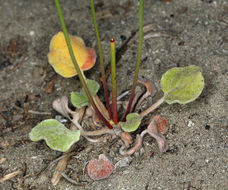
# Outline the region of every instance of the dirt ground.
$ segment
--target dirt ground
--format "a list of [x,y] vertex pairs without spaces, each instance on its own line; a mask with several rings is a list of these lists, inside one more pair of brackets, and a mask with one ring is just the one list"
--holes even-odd
[[[51,37],[60,30],[60,25],[53,1],[0,0],[0,125],[0,179],[7,174],[20,170],[20,174],[9,180],[0,183],[0,190],[19,189],[37,189],[41,190],[52,189],[60,190],[87,189],[136,190],[140,189],[153,190],[159,189],[164,190],[225,190],[228,186],[228,153],[228,139],[227,135],[228,123],[227,114],[228,86],[228,0],[173,0],[169,2],[157,0],[147,0],[144,4],[144,24],[154,24],[154,30],[158,36],[144,41],[140,76],[144,76],[153,80],[159,90],[155,99],[161,98],[162,94],[159,83],[162,74],[170,68],[178,66],[197,65],[202,68],[206,86],[200,97],[195,101],[186,105],[163,105],[154,113],[159,113],[168,119],[169,130],[166,136],[170,149],[165,153],[160,153],[156,142],[149,136],[145,137],[143,145],[144,150],[141,156],[124,157],[119,154],[117,146],[110,141],[104,144],[92,144],[83,139],[78,143],[65,172],[68,177],[76,181],[78,185],[73,184],[63,178],[54,188],[51,183],[51,179],[56,166],[46,168],[54,160],[61,156],[61,153],[48,148],[44,142],[31,142],[27,135],[37,123],[48,118],[55,118],[58,114],[53,110],[51,105],[53,100],[64,95],[69,96],[70,92],[81,88],[77,78],[65,79],[55,73],[47,61],[48,48]],[[96,2],[96,12],[105,14],[98,19],[106,63],[109,59],[109,38],[115,37],[118,49],[126,42],[138,28],[138,0],[108,1],[100,0]],[[73,0],[64,1],[60,0],[68,29],[71,34],[80,36],[84,39],[87,46],[97,49],[90,11],[89,1]],[[136,60],[137,42],[134,43],[122,56],[117,64],[118,78],[118,93],[130,89],[132,77]],[[89,178],[85,169],[90,159],[97,158],[100,153],[105,153],[116,165],[114,173],[107,179],[100,181],[94,181]],[[99,79],[99,65],[97,60],[96,66],[85,74],[88,78]],[[146,107],[152,104],[151,98],[142,105]],[[91,146],[91,151],[86,151],[87,146]],[[41,111],[44,115],[34,114]],[[144,120],[145,126],[149,120]]]

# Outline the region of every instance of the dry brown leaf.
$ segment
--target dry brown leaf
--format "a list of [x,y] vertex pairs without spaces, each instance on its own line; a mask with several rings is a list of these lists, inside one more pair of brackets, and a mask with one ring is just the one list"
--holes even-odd
[[49,94],[53,92],[54,91],[54,87],[55,81],[57,77],[57,75],[55,75],[47,84],[45,90],[46,93]]

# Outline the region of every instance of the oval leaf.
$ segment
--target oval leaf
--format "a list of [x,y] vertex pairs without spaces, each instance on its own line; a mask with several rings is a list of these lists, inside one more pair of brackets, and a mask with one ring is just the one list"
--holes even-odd
[[126,118],[126,122],[120,122],[120,125],[122,129],[126,132],[132,132],[136,130],[137,130],[137,129],[139,126],[141,122],[142,118],[138,113],[132,113],[128,114]]
[[54,150],[57,150],[63,152],[67,151],[75,142],[79,141],[80,137],[80,132],[79,130],[75,131],[72,131],[66,128],[63,124],[58,121],[54,119],[49,119],[43,121],[34,127],[32,130],[29,134],[30,139],[33,141],[38,141],[44,139],[49,147]]
[[192,65],[190,66],[179,68],[173,68],[168,71],[164,74],[163,75],[161,81],[161,87],[165,95],[165,101],[169,104],[176,103],[185,104],[194,101],[201,93],[204,87],[204,79],[201,72],[201,68],[197,66]]
[[[82,89],[79,93],[77,92],[72,92],[71,95],[71,101],[74,106],[78,108],[82,108],[81,107],[90,105],[89,98],[88,98],[84,89]],[[95,96],[97,93],[100,87],[100,86],[96,81],[87,79],[86,82],[89,90],[92,96]]]

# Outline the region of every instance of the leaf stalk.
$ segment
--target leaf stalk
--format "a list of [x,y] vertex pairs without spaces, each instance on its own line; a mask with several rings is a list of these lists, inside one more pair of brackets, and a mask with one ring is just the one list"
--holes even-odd
[[150,107],[139,114],[141,115],[139,116],[143,117],[147,115],[152,112],[162,104],[165,100],[165,96],[164,96],[160,99]]
[[123,119],[123,121],[126,121],[126,117],[129,113],[131,109],[133,100],[134,99],[135,91],[136,86],[138,77],[140,64],[141,60],[142,49],[143,37],[143,0],[139,0],[139,31],[139,41],[137,55],[137,60],[136,65],[135,74],[131,91],[131,94],[129,100],[127,109]]

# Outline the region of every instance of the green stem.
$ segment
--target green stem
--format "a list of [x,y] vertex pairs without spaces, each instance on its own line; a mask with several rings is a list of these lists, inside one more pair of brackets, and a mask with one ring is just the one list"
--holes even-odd
[[55,0],[55,3],[56,7],[59,17],[62,28],[65,38],[66,42],[69,52],[70,55],[73,63],[77,72],[81,83],[89,99],[91,104],[101,120],[102,120],[107,127],[111,129],[113,128],[112,126],[105,118],[101,113],[97,107],[91,95],[86,83],[83,75],[81,71],[79,66],[78,65],[74,55],[70,41],[69,34],[68,34],[66,26],[64,20],[61,8],[58,0]]
[[116,60],[115,45],[115,41],[113,37],[110,41],[111,57],[111,68],[112,84],[112,104],[113,120],[116,125],[118,123],[117,106],[117,93],[116,76]]
[[99,56],[100,60],[100,68],[102,76],[102,79],[104,90],[106,104],[109,114],[110,119],[112,119],[112,113],[109,100],[107,85],[106,81],[105,70],[103,56],[102,47],[99,34],[98,28],[96,20],[95,10],[94,5],[94,1],[92,0],[90,2],[91,6],[91,10],[93,21],[95,31],[97,40]]
[[131,91],[131,94],[129,100],[127,109],[123,120],[126,121],[126,117],[130,111],[131,109],[131,108],[135,93],[135,90],[137,82],[139,71],[140,64],[141,58],[142,47],[143,39],[143,0],[140,0],[139,11],[139,41],[137,55],[137,59],[135,73],[134,79]]

